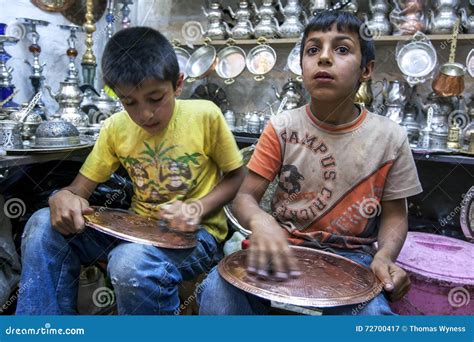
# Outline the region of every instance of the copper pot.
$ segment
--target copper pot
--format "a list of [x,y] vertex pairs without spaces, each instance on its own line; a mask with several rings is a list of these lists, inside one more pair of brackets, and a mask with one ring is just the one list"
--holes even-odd
[[406,16],[405,17],[405,21],[399,25],[399,27],[400,31],[404,33],[402,34],[409,35],[414,34],[419,31],[421,31],[421,32],[425,30],[425,25],[423,21],[419,19],[416,15],[411,14]]
[[435,93],[440,96],[446,97],[457,96],[461,94],[464,90],[465,85],[464,80],[464,76],[466,72],[466,67],[461,64],[457,63],[445,63],[440,69],[439,73],[433,82],[432,87]]
[[416,13],[422,11],[423,11],[423,4],[421,0],[408,0],[410,1],[405,1],[404,8],[404,13],[407,14]]
[[187,80],[188,82],[192,82],[198,79],[201,79],[206,77],[214,71],[216,67],[218,62],[216,49],[211,45],[205,45],[194,51],[189,59],[186,66],[186,72],[189,77]]

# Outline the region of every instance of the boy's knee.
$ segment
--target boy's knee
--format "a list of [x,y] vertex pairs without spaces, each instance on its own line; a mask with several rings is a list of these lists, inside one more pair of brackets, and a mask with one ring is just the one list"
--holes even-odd
[[168,262],[151,257],[148,250],[151,246],[143,245],[135,243],[126,243],[115,247],[109,255],[108,270],[113,286],[119,286],[132,287],[143,286],[142,282],[146,279],[156,279],[157,284],[163,287],[172,287],[177,285],[182,280],[176,267]]
[[209,273],[201,284],[199,285],[198,302],[201,302],[201,299],[205,300],[208,298],[212,298],[216,296],[221,296],[227,293],[228,287],[233,285],[228,284],[220,275],[218,271],[216,265]]
[[51,224],[50,215],[50,208],[44,208],[35,212],[30,218],[26,224],[22,236],[22,248],[29,247],[37,243],[41,243],[41,241],[52,241],[54,234],[59,234],[60,233],[55,231]]

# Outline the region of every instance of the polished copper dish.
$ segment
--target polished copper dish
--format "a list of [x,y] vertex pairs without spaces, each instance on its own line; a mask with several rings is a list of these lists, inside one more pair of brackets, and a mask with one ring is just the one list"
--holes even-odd
[[171,249],[184,249],[196,247],[197,242],[195,233],[186,233],[170,229],[161,221],[149,217],[141,216],[129,211],[118,209],[114,209],[103,207],[94,207],[94,214],[84,216],[85,220],[85,225],[107,234],[127,241],[159,247]]
[[227,282],[244,291],[266,299],[286,304],[320,308],[356,304],[369,301],[380,293],[383,287],[381,283],[370,270],[346,258],[330,253],[303,247],[292,247],[302,274],[298,278],[281,281],[262,279],[254,275],[248,274],[246,270],[246,261],[248,250],[242,250],[227,256],[218,264],[218,271]]
[[[63,16],[73,23],[77,25],[81,26],[85,24],[86,6],[86,0],[77,0],[73,1],[73,5],[61,12]],[[99,21],[102,17],[105,12],[107,4],[107,0],[93,0],[93,22],[95,23]]]
[[32,3],[41,9],[45,11],[52,12],[59,12],[64,11],[71,7],[73,5],[74,1],[75,0],[31,0]]

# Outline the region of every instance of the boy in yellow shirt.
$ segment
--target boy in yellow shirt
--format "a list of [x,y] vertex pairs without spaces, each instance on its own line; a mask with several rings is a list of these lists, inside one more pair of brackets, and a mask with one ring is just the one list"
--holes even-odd
[[[99,259],[108,259],[108,272],[113,285],[119,314],[173,314],[179,305],[178,286],[181,281],[191,279],[208,270],[216,263],[220,255],[219,243],[226,237],[227,227],[222,207],[234,197],[243,179],[242,159],[232,135],[218,107],[208,101],[174,99],[182,92],[183,80],[173,48],[162,34],[150,28],[136,27],[119,31],[108,43],[103,54],[102,65],[104,81],[117,94],[125,109],[106,120],[94,148],[72,183],[50,197],[49,206],[36,212],[27,223],[22,243],[23,269],[21,283],[28,283],[18,301],[17,314],[75,314],[80,265],[92,263]],[[87,200],[98,184],[107,180],[120,165],[126,169],[134,185],[134,193],[131,209],[138,214],[166,220],[170,228],[186,231],[197,231],[198,244],[195,248],[182,250],[165,249],[123,241],[84,227],[84,215],[92,212]]]

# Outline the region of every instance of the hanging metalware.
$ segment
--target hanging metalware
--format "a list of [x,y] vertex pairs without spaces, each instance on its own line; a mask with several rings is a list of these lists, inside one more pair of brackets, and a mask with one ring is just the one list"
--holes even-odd
[[203,46],[194,51],[188,61],[185,69],[188,76],[187,82],[193,82],[199,79],[205,78],[215,70],[218,61],[217,58],[217,52],[214,46],[208,44],[211,40],[207,40]]
[[258,45],[251,49],[248,54],[246,58],[246,64],[247,68],[251,73],[255,75],[254,78],[257,81],[261,81],[265,78],[264,75],[268,73],[272,70],[276,63],[277,59],[277,55],[275,51],[271,46],[267,44],[267,40],[261,37],[257,41]]
[[459,63],[455,63],[455,58],[460,21],[458,19],[455,24],[453,30],[449,61],[449,62],[442,65],[437,76],[433,82],[432,87],[435,93],[440,96],[447,97],[457,96],[463,93],[465,87],[464,78],[466,71],[466,67]]
[[245,51],[241,48],[234,45],[236,41],[229,39],[227,46],[218,52],[217,61],[216,72],[218,76],[225,80],[224,82],[229,85],[235,82],[235,78],[239,76],[245,69],[246,65],[246,55]]

